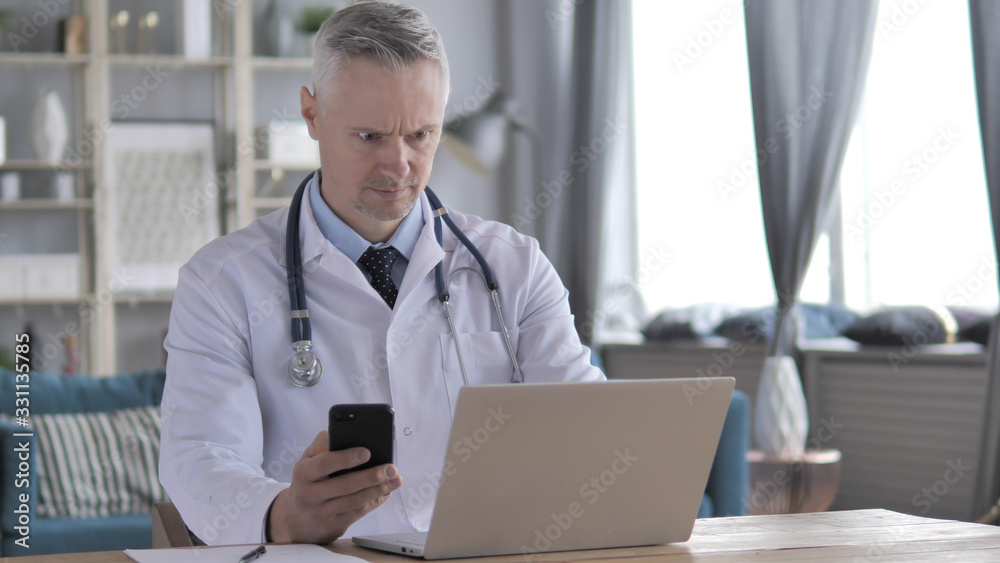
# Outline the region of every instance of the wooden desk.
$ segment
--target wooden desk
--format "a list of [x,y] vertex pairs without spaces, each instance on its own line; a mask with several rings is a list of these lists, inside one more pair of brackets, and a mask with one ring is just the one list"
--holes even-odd
[[[687,542],[660,546],[536,554],[534,561],[600,561],[627,560],[631,563],[657,562],[678,563],[698,562],[721,563],[757,561],[811,562],[922,562],[959,561],[967,563],[1000,561],[1000,527],[954,521],[929,519],[877,509],[851,511],[704,519],[697,521],[691,539]],[[132,561],[122,552],[95,552],[91,553],[10,558],[9,563],[127,563]],[[372,561],[414,562],[419,560],[367,550],[342,539],[329,547],[334,551]],[[526,561],[519,555],[470,559],[464,561],[513,563]]]

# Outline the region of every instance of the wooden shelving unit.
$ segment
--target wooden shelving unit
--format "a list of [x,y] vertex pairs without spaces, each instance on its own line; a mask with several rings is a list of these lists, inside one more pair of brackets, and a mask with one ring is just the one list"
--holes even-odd
[[[220,232],[229,232],[248,224],[261,213],[287,205],[288,197],[258,197],[257,177],[261,171],[280,168],[297,175],[317,166],[259,160],[253,151],[239,150],[242,143],[253,142],[259,124],[255,119],[255,92],[259,73],[294,71],[308,72],[313,61],[308,57],[283,58],[254,56],[254,2],[226,3],[227,11],[213,10],[213,26],[220,40],[216,42],[213,55],[207,58],[188,58],[175,54],[126,54],[109,52],[109,12],[122,8],[123,0],[77,0],[65,8],[87,17],[88,53],[71,55],[51,52],[0,52],[0,70],[13,67],[25,72],[67,72],[73,75],[72,95],[63,100],[74,107],[77,134],[93,138],[118,117],[110,110],[115,73],[157,68],[171,72],[206,71],[212,74],[212,97],[217,177],[226,178],[225,196],[220,202]],[[104,169],[104,148],[97,142],[93,154],[70,162],[51,163],[21,158],[7,160],[0,165],[0,173],[43,174],[47,172],[69,172],[75,175],[76,192],[72,199],[26,197],[12,201],[0,201],[0,214],[20,218],[30,213],[30,221],[45,225],[76,216],[76,244],[80,259],[80,295],[72,298],[48,299],[0,299],[0,323],[18,325],[25,310],[56,309],[62,314],[73,314],[79,327],[81,371],[100,375],[120,372],[122,352],[118,343],[119,317],[143,307],[151,309],[148,322],[166,326],[164,312],[174,296],[168,291],[127,293],[115,291],[115,273],[111,271],[107,249],[111,238],[107,191],[109,170]],[[35,100],[24,100],[19,106],[30,112]],[[20,132],[11,131],[8,121],[8,138]],[[170,118],[185,121],[185,114]],[[71,147],[81,139],[70,139]],[[0,247],[0,254],[11,252]]]

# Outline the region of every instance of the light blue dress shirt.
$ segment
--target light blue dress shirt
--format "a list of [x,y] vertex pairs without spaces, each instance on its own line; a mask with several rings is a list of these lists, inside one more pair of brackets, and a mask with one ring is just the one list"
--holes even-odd
[[336,215],[322,197],[319,188],[320,175],[318,171],[309,182],[308,193],[315,220],[321,232],[333,245],[356,264],[370,283],[370,273],[357,262],[370,245],[378,249],[391,246],[401,253],[394,263],[390,276],[397,287],[401,286],[405,271],[424,225],[423,208],[418,203],[402,221],[393,235],[387,242],[374,244],[366,240]]

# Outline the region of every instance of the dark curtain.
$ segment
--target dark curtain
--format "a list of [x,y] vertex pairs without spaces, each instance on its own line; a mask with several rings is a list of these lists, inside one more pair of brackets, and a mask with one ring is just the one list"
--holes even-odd
[[775,338],[771,345],[771,355],[788,355],[795,342],[795,323],[786,321],[794,306],[810,258],[838,193],[838,176],[861,99],[871,51],[877,8],[877,0],[747,0],[745,4],[749,62],[757,155],[767,155],[759,169],[764,224],[773,277],[779,301]]
[[[979,115],[992,222],[996,252],[1000,263],[1000,173],[1000,78],[1000,2],[993,0],[969,0],[971,31]],[[995,318],[988,348],[988,378],[981,453],[973,502],[974,514],[981,514],[987,511],[1000,495],[1000,407],[1000,347],[998,343],[999,333]]]
[[[582,339],[589,344],[605,329],[635,327],[642,315],[641,304],[629,280],[634,280],[636,265],[632,81],[631,24],[631,1],[599,0],[572,3],[558,0],[524,2],[507,0],[500,3],[501,40],[508,42],[501,59],[508,95],[518,102],[526,120],[538,133],[538,147],[519,141],[514,156],[517,172],[508,171],[504,182],[512,188],[504,199],[511,224],[520,231],[536,237],[569,291],[570,303]],[[538,168],[531,165],[535,157],[542,159]]]

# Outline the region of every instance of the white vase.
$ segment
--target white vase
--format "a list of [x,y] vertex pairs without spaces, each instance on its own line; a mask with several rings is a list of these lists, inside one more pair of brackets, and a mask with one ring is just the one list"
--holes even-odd
[[754,407],[754,433],[758,446],[766,457],[782,459],[801,459],[804,453],[808,427],[808,419],[806,403],[799,375],[793,358],[786,356],[766,358]]
[[62,162],[69,136],[67,119],[65,111],[58,95],[55,91],[47,91],[43,90],[32,112],[30,121],[31,141],[37,159],[53,164]]
[[181,0],[180,5],[183,24],[180,28],[182,36],[179,42],[183,47],[183,55],[189,59],[209,59],[212,54],[212,2],[208,0]]
[[291,17],[280,9],[276,0],[271,0],[266,7],[262,18],[263,24],[262,34],[265,53],[269,56],[286,57],[292,54],[295,37],[295,24]]
[[16,201],[20,196],[20,174],[17,172],[4,172],[0,174],[0,201]]
[[73,174],[69,172],[59,172],[55,174],[53,186],[56,199],[60,201],[71,201],[75,196],[75,179]]

